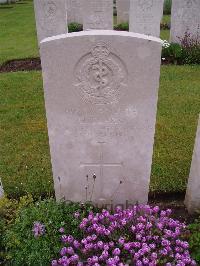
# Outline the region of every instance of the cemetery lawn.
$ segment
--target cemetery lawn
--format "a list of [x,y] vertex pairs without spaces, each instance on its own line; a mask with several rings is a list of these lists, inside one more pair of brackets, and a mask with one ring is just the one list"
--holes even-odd
[[[0,99],[2,99],[0,107],[0,152],[1,156],[0,165],[0,176],[2,177],[5,190],[9,196],[18,196],[26,192],[30,192],[39,197],[39,195],[52,193],[53,189],[51,168],[46,123],[44,107],[41,72],[32,71],[34,72],[21,72],[0,74]],[[198,116],[200,108],[200,66],[162,66],[161,71],[161,82],[160,86],[156,132],[151,182],[151,192],[182,192],[185,188],[191,161]]]
[[34,57],[38,56],[38,50],[36,34],[35,25],[35,21],[33,9],[33,2],[29,0],[21,1],[15,4],[5,5],[0,5],[0,66],[4,62],[8,60],[14,59]]

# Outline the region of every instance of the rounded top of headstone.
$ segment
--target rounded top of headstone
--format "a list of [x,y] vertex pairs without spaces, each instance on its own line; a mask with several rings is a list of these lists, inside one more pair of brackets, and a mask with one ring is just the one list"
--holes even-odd
[[73,38],[83,36],[95,36],[93,35],[100,36],[121,36],[135,38],[151,41],[153,41],[162,44],[163,42],[160,38],[148,35],[138,33],[121,31],[107,30],[92,30],[88,31],[76,32],[71,33],[63,34],[50,37],[46,38],[41,41],[41,44],[57,40],[69,38]]

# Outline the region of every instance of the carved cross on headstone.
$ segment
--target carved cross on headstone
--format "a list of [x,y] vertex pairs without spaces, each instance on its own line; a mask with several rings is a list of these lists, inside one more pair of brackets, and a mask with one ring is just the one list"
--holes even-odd
[[[114,163],[110,162],[104,162],[103,151],[103,147],[105,143],[106,142],[98,142],[99,146],[100,153],[99,158],[99,162],[94,163],[84,162],[86,163],[82,163],[79,165],[83,167],[87,167],[92,166],[90,167],[95,167],[95,166],[100,168],[100,178],[102,179],[104,175],[104,168],[107,167],[122,167],[123,165],[123,163],[121,162],[117,163],[113,162]],[[98,177],[95,172],[94,174],[97,176],[97,179]]]

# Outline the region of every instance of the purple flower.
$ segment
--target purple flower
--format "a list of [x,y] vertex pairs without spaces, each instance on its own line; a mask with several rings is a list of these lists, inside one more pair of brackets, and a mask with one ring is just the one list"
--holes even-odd
[[107,258],[109,255],[108,251],[106,250],[105,249],[102,253],[102,257],[103,259],[107,259]]
[[121,237],[120,237],[118,241],[119,243],[119,244],[123,245],[125,242],[125,238]]
[[60,252],[61,256],[65,256],[67,252],[67,248],[65,247],[63,247]]
[[58,266],[57,260],[53,260],[51,263],[52,266]]
[[149,259],[147,258],[143,258],[143,260],[142,261],[144,265],[149,265]]
[[69,255],[73,255],[74,253],[74,249],[72,247],[68,247],[66,250],[66,251]]
[[153,252],[151,255],[151,259],[156,260],[158,256],[157,253]]
[[120,255],[121,252],[119,248],[115,248],[112,252],[113,255],[116,256]]
[[44,225],[40,222],[36,221],[35,223],[34,221],[32,232],[33,230],[34,237],[36,237],[36,238],[41,236],[45,234],[45,225]]
[[143,265],[142,261],[138,260],[136,262],[136,266],[143,266]]
[[64,233],[65,230],[62,226],[59,230],[60,233]]
[[79,260],[79,256],[76,254],[74,254],[74,255],[70,257],[70,261],[73,262],[75,262]]
[[156,206],[153,208],[153,212],[156,213],[158,213],[160,209],[158,208],[160,207]]
[[[185,265],[190,266],[196,265],[190,256],[189,245],[183,238],[186,227],[185,224],[170,218],[171,210],[160,211],[158,207],[151,207],[148,205],[135,205],[126,210],[119,209],[113,214],[104,209],[101,213],[96,213],[90,212],[88,216],[81,221],[79,226],[83,234],[84,238],[76,240],[71,236],[62,235],[62,241],[65,245],[60,252],[61,258],[57,260],[52,261],[52,266],[58,266],[77,265],[82,266],[86,262],[88,266],[111,265],[126,266],[125,261],[130,265],[142,266],[144,265],[155,266],[160,262],[164,261],[166,266],[178,265],[183,266]],[[178,238],[182,235],[181,240]],[[119,234],[123,231],[123,235]]]
[[80,243],[76,240],[74,240],[73,244],[76,249],[78,249],[80,247]]
[[124,245],[124,249],[128,251],[131,249],[131,243],[125,243]]
[[67,238],[67,242],[70,243],[72,243],[74,240],[73,236],[69,235]]
[[103,246],[104,250],[109,250],[109,245],[108,244],[104,244],[104,248]]
[[103,249],[104,245],[105,244],[101,241],[98,241],[97,243],[97,247],[101,249]]

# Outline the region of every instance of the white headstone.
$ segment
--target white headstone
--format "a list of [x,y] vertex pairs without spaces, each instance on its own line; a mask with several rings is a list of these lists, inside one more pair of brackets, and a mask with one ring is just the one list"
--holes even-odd
[[61,198],[77,201],[91,200],[97,203],[112,204],[123,204],[127,201],[133,203],[137,202],[146,203],[148,199],[148,195],[152,158],[156,117],[157,99],[159,83],[161,50],[162,45],[160,39],[143,35],[126,32],[108,31],[88,31],[63,35],[46,39],[41,44],[41,54],[44,84],[46,111],[48,123],[48,130],[56,196],[57,200]]
[[109,30],[113,29],[113,0],[82,0],[83,2],[83,30],[100,29]]
[[128,22],[129,20],[129,14],[130,4],[130,0],[117,0],[116,4],[117,8],[117,23],[119,24],[124,22]]
[[187,35],[189,34],[191,38],[198,39],[198,37],[200,42],[200,0],[174,0],[172,1],[171,22],[170,41],[174,43],[181,43],[181,38],[182,40],[187,33]]
[[36,22],[38,41],[40,44],[40,41],[47,37],[56,36],[54,35],[62,34],[67,32],[67,25],[66,4],[66,0],[34,0],[34,5]]
[[185,202],[187,208],[190,213],[192,213],[196,211],[200,211],[200,118],[199,116],[199,121],[197,131],[194,149],[193,154],[192,161],[189,178],[187,188]]
[[75,22],[81,24],[83,23],[82,12],[82,0],[66,0],[67,2],[67,18],[68,24]]
[[1,177],[0,179],[0,198],[4,196],[3,183],[2,185]]
[[130,3],[129,25],[129,31],[145,34],[154,36],[159,37],[160,35],[160,24],[163,14],[163,8],[164,0],[131,0]]

